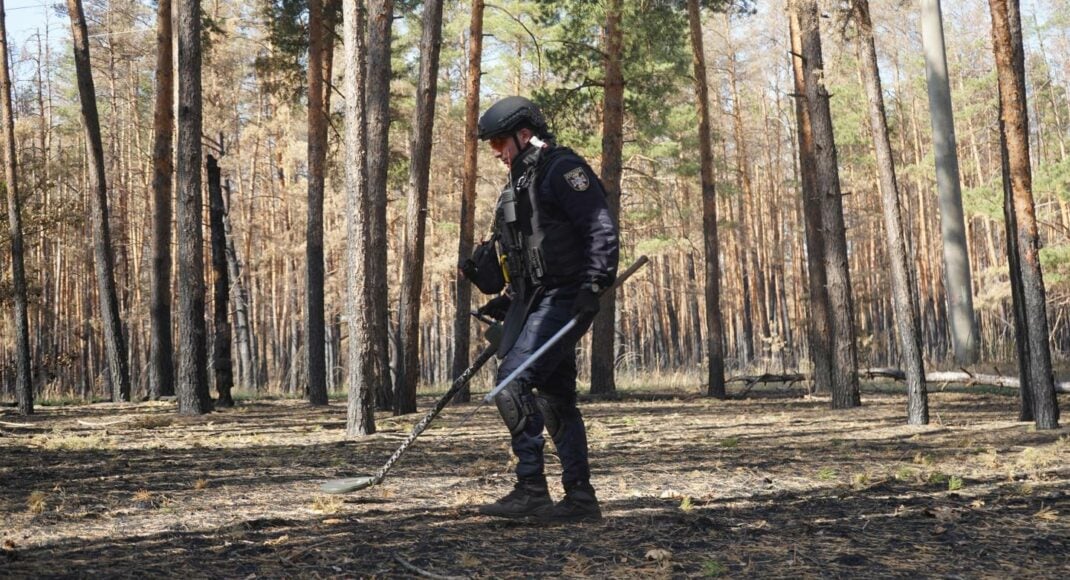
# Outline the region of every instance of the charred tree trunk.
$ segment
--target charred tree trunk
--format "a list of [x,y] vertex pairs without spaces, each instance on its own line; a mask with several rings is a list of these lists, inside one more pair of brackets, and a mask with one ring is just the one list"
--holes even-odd
[[213,316],[214,326],[212,365],[218,398],[216,404],[223,407],[231,407],[234,403],[231,393],[233,385],[233,369],[231,353],[231,329],[228,315],[229,279],[227,266],[225,233],[223,220],[225,210],[222,189],[220,168],[214,156],[207,155],[207,173],[210,209],[210,227],[212,266],[214,274]]
[[77,75],[82,116],[85,127],[86,147],[87,152],[95,268],[99,295],[107,364],[112,387],[111,397],[113,401],[130,401],[130,388],[127,355],[114,276],[114,258],[112,254],[106,181],[104,167],[104,155],[91,66],[86,23],[81,0],[67,0],[68,11],[71,19],[75,66]]
[[390,119],[391,40],[394,0],[368,0],[369,19],[366,92],[368,150],[367,155],[368,189],[370,212],[368,225],[370,239],[377,242],[369,247],[368,278],[377,282],[371,287],[372,301],[369,305],[368,339],[374,354],[377,395],[375,399],[377,408],[383,410],[393,410],[393,385],[390,375],[390,363],[387,279],[387,230],[387,175],[389,163],[389,144],[388,139]]
[[[605,189],[607,204],[614,220],[618,219],[620,208],[620,192],[622,169],[624,82],[621,69],[621,62],[623,50],[623,34],[621,26],[622,0],[608,0],[606,6],[605,75],[603,100],[601,178]],[[607,291],[601,300],[601,314],[594,319],[591,348],[591,393],[605,395],[615,393],[615,336],[616,304],[615,293]]]
[[172,0],[159,0],[157,15],[157,47],[155,105],[153,132],[153,173],[152,184],[154,205],[153,210],[152,271],[150,317],[150,369],[149,386],[151,399],[174,395],[174,349],[172,333],[171,302],[172,185],[173,181],[174,81],[172,17]]
[[706,316],[708,368],[708,395],[720,399],[726,398],[724,370],[723,326],[720,302],[720,273],[715,182],[713,173],[714,163],[710,123],[708,87],[699,2],[695,0],[689,0],[687,4],[699,122],[698,132],[703,210],[703,230],[706,259],[705,299],[707,306]]
[[868,0],[855,0],[854,8],[860,35],[861,51],[864,82],[869,102],[869,114],[878,168],[889,261],[891,266],[895,319],[900,341],[902,365],[907,377],[908,400],[908,423],[914,425],[928,424],[928,405],[921,348],[921,340],[914,295],[915,291],[909,280],[909,268],[899,195],[891,145],[889,140],[885,108],[874,41]]
[[1025,86],[1024,53],[1022,41],[1018,0],[989,0],[992,22],[992,32],[998,79],[1000,100],[1001,136],[1006,153],[1013,219],[1008,221],[1008,239],[1013,237],[1017,252],[1018,272],[1012,271],[1010,276],[1021,292],[1021,306],[1015,310],[1024,317],[1025,338],[1028,364],[1028,384],[1022,388],[1031,390],[1033,413],[1037,429],[1053,429],[1058,427],[1058,408],[1055,396],[1050,350],[1045,291],[1039,256],[1039,237],[1033,196],[1030,160],[1029,127]]
[[430,0],[424,3],[420,49],[421,55],[409,179],[409,187],[399,320],[401,338],[395,397],[395,410],[397,414],[416,412],[416,392],[420,377],[419,319],[422,294],[426,230],[426,221],[431,149],[441,41],[443,0]]
[[814,148],[814,178],[815,192],[821,201],[821,225],[824,236],[824,254],[829,306],[832,325],[832,379],[831,388],[833,408],[847,408],[861,405],[857,375],[857,354],[855,340],[853,297],[848,262],[846,235],[838,170],[838,162],[829,103],[829,94],[823,80],[823,64],[817,4],[815,0],[795,0],[794,5],[798,12],[807,106],[810,116]]
[[327,140],[327,118],[324,106],[323,69],[325,31],[322,0],[309,0],[309,48],[307,73],[308,95],[308,134],[307,157],[309,175],[307,192],[308,198],[306,233],[306,316],[306,387],[310,403],[314,405],[328,405],[326,382],[325,342],[323,215],[326,150]]
[[[484,0],[472,0],[470,25],[465,112],[465,141],[458,254],[459,259],[465,259],[473,253],[478,150],[477,123],[479,114]],[[471,306],[472,284],[462,276],[456,275],[456,307],[454,323],[454,352],[451,377],[459,377],[469,365],[471,318],[469,314]],[[468,383],[455,396],[455,402],[468,402],[471,397]]]
[[26,275],[25,274],[21,206],[19,195],[11,84],[5,8],[2,0],[0,0],[0,111],[3,134],[3,162],[11,251],[15,333],[15,388],[19,415],[33,415],[33,388],[31,368]]
[[200,0],[178,0],[178,122],[176,179],[178,198],[176,203],[178,263],[178,338],[177,392],[179,412],[183,414],[204,414],[212,409],[208,380],[205,310],[205,291],[203,251],[201,173],[202,146],[201,55],[201,27]]

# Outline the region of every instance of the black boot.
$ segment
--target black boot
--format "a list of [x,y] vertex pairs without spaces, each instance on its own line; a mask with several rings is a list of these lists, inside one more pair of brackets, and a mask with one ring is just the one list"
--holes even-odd
[[539,520],[550,522],[587,522],[600,521],[602,516],[598,501],[593,487],[586,481],[566,485],[564,499],[551,507],[541,510],[538,515]]
[[484,515],[507,518],[522,518],[534,515],[541,510],[553,507],[553,503],[549,495],[545,478],[520,479],[516,484],[513,491],[495,502],[481,506],[477,511]]

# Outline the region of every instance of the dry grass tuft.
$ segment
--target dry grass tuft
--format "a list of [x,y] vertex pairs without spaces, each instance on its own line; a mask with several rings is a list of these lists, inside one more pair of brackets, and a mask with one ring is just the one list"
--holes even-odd
[[107,449],[113,447],[111,440],[103,433],[96,433],[84,436],[78,435],[66,435],[62,432],[58,432],[53,435],[43,437],[41,445],[44,449],[52,451],[81,451],[103,449]]
[[201,478],[196,480],[193,485],[193,489],[198,490],[203,490],[208,487],[208,483],[206,479]]
[[40,514],[44,512],[47,506],[47,493],[40,491],[33,491],[30,495],[27,501],[27,508],[30,513],[34,515]]
[[343,499],[337,496],[327,495],[318,495],[312,501],[311,510],[327,515],[338,513],[341,509],[344,503]]
[[138,417],[130,423],[131,428],[138,429],[157,429],[172,426],[175,422],[175,418],[168,415],[145,415]]

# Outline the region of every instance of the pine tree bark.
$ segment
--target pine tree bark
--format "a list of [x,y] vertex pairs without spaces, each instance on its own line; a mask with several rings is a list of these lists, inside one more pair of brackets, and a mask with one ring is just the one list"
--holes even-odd
[[952,340],[956,362],[962,366],[977,362],[979,351],[979,338],[972,300],[972,284],[960,185],[960,176],[940,5],[940,0],[921,0],[922,16],[921,20],[923,45],[925,53],[927,84],[931,115],[943,245],[943,254]]
[[202,221],[201,164],[202,156],[201,29],[200,0],[177,0],[178,80],[177,159],[176,173],[177,195],[176,211],[178,262],[178,355],[176,390],[178,398],[178,409],[181,414],[194,415],[209,412],[212,408],[208,380],[207,335],[205,317],[205,292]]
[[208,181],[212,267],[214,275],[213,302],[213,343],[212,366],[218,398],[215,405],[226,407],[233,407],[234,403],[231,393],[233,386],[233,368],[231,350],[231,328],[228,316],[229,308],[229,282],[224,224],[225,205],[223,198],[220,167],[213,155],[207,155],[207,172]]
[[226,192],[224,211],[222,215],[224,231],[226,265],[231,292],[230,300],[234,305],[234,328],[239,359],[239,382],[244,389],[254,390],[259,387],[255,357],[253,332],[250,324],[251,318],[249,294],[242,280],[241,273],[242,266],[237,251],[230,216],[230,190],[228,181]]
[[127,355],[114,276],[114,258],[112,253],[103,146],[91,67],[87,28],[81,0],[67,0],[68,11],[71,19],[75,63],[88,157],[88,170],[95,267],[105,343],[105,352],[112,388],[111,396],[113,401],[130,401],[130,387]]
[[378,410],[393,410],[393,383],[390,376],[390,362],[388,308],[387,244],[381,242],[387,240],[387,174],[389,166],[389,150],[391,55],[391,40],[394,0],[368,0],[369,23],[368,40],[366,93],[368,143],[367,160],[369,202],[371,206],[369,223],[370,239],[378,241],[370,249],[367,277],[375,282],[372,289],[372,301],[369,305],[369,341],[374,352],[377,392],[375,400]]
[[715,181],[713,173],[715,163],[712,151],[712,137],[710,123],[708,86],[699,0],[688,0],[687,7],[695,77],[696,105],[699,118],[698,134],[701,184],[703,207],[703,234],[706,259],[705,269],[706,273],[704,293],[707,307],[706,317],[708,369],[708,381],[707,394],[713,398],[726,399],[724,368],[723,326],[720,299],[721,288]]
[[[624,82],[621,69],[623,52],[623,32],[621,27],[622,9],[622,0],[608,0],[606,4],[605,61],[605,74],[603,103],[601,177],[605,190],[607,203],[614,221],[619,219],[621,190],[624,104],[623,100]],[[615,293],[608,292],[601,298],[600,313],[595,319],[593,325],[591,349],[591,394],[610,395],[616,393],[615,376],[615,338],[616,304]]]
[[19,195],[10,70],[5,8],[4,3],[0,0],[0,111],[3,136],[4,188],[6,194],[11,253],[15,333],[15,388],[19,415],[33,415],[33,389],[30,351],[27,288],[24,259],[21,202]]
[[172,0],[158,0],[156,45],[157,43],[156,79],[153,132],[153,222],[150,321],[150,375],[149,380],[150,398],[154,400],[174,394],[174,351],[171,316],[171,268],[173,168],[174,84],[172,13]]
[[1054,429],[1058,427],[1059,413],[1054,389],[1046,308],[1046,295],[1039,256],[1039,237],[1033,196],[1025,73],[1019,8],[1017,0],[989,0],[992,23],[992,31],[1000,98],[1001,138],[1005,149],[1012,202],[1013,220],[1008,220],[1008,239],[1013,237],[1017,252],[1017,272],[1010,272],[1021,290],[1021,307],[1016,310],[1024,319],[1025,338],[1027,342],[1028,384],[1022,387],[1031,391],[1034,418],[1037,429]]
[[308,198],[306,233],[306,357],[306,387],[310,403],[314,405],[327,405],[325,345],[324,283],[323,211],[327,136],[327,119],[324,107],[323,68],[325,32],[322,0],[309,0],[309,47],[307,72],[308,128],[307,160],[309,173],[307,194]]
[[809,353],[814,370],[813,375],[815,391],[829,389],[832,383],[832,324],[827,289],[827,278],[825,262],[824,233],[821,223],[821,202],[815,183],[814,168],[815,164],[813,136],[809,110],[806,104],[806,84],[803,65],[802,42],[799,27],[798,11],[793,2],[789,16],[795,93],[796,120],[798,127],[799,167],[806,246],[809,307],[808,332]]
[[869,114],[879,175],[888,256],[891,267],[895,320],[899,337],[901,364],[906,376],[908,395],[908,423],[914,425],[928,424],[928,405],[921,348],[921,338],[915,304],[915,289],[909,280],[909,268],[897,179],[888,131],[885,109],[868,0],[855,0],[853,7],[858,26],[863,78],[869,104]]
[[[461,200],[460,233],[458,248],[458,258],[465,259],[473,252],[478,150],[477,125],[479,113],[482,52],[484,0],[472,0],[469,36],[467,79],[465,110],[465,142]],[[471,325],[470,309],[472,304],[472,284],[458,273],[455,278],[456,292],[456,305],[454,323],[454,348],[451,377],[459,377],[469,365]],[[455,402],[469,402],[471,397],[469,384],[465,384],[455,397]]]
[[441,38],[443,0],[428,0],[424,5],[420,50],[421,54],[410,165],[407,212],[399,319],[401,342],[399,346],[399,363],[395,393],[395,414],[401,414],[416,412],[416,392],[420,377],[420,310],[422,295],[430,164]]
[[810,116],[814,148],[814,178],[815,192],[821,201],[821,227],[823,231],[829,307],[832,325],[832,379],[831,388],[833,408],[848,408],[861,405],[857,375],[857,353],[855,341],[854,310],[848,261],[846,237],[836,149],[834,139],[828,92],[823,80],[823,65],[817,0],[794,0],[798,11],[807,106]]

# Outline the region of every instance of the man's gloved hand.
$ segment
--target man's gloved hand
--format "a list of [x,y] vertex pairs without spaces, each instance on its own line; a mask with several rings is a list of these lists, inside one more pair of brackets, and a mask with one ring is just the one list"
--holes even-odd
[[494,319],[500,321],[504,321],[507,312],[511,304],[511,298],[507,294],[503,294],[492,299],[483,306],[478,309],[477,313]]
[[592,319],[599,311],[600,307],[599,298],[592,288],[585,286],[580,289],[572,306],[572,316],[583,315]]

